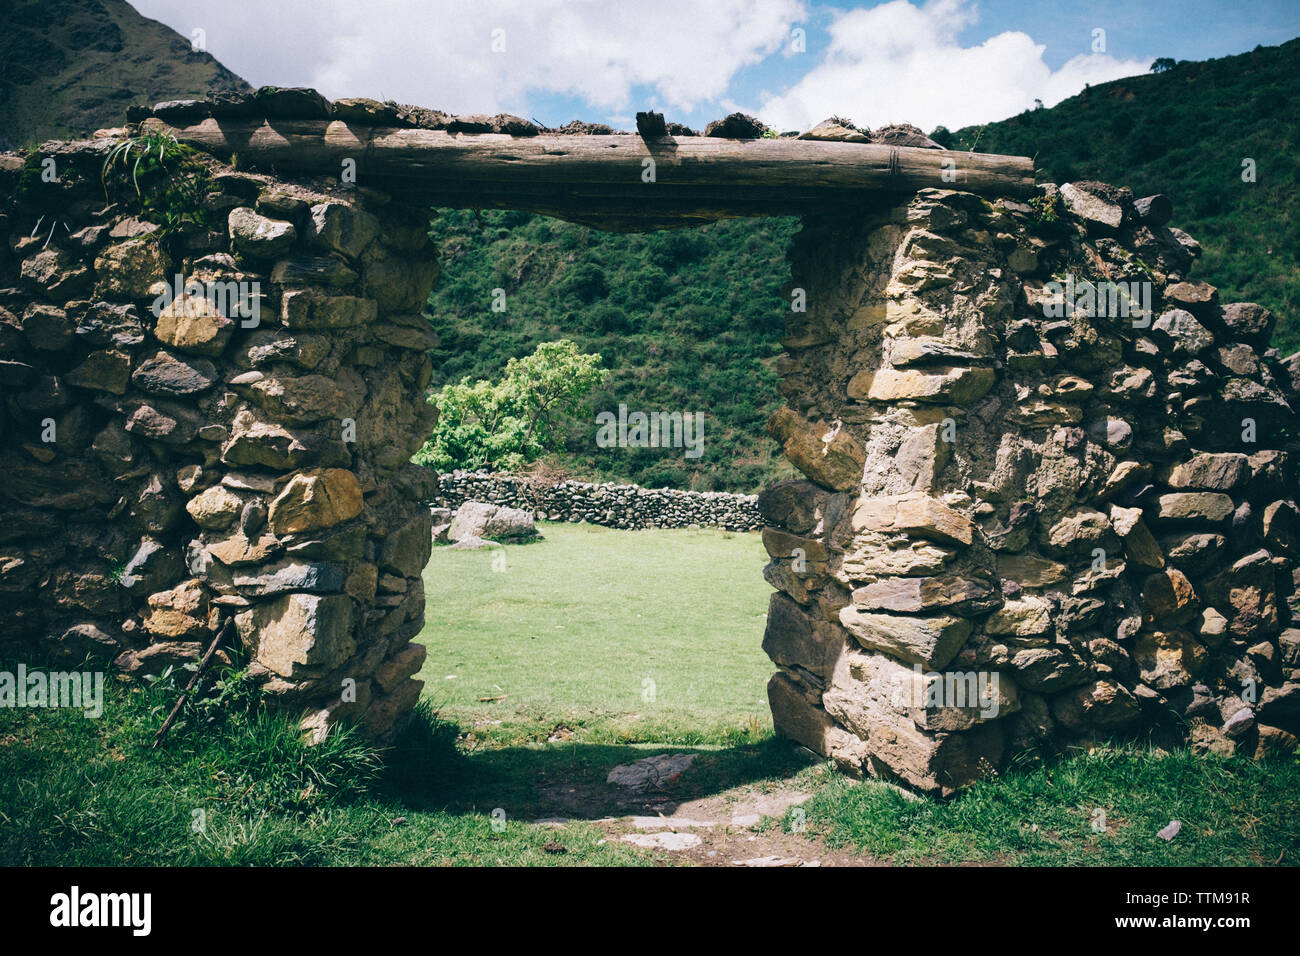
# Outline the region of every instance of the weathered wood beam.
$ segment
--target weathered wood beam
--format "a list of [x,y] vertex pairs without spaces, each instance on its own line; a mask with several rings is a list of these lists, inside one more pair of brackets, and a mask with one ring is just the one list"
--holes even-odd
[[634,220],[705,220],[733,216],[794,214],[820,203],[868,200],[873,194],[914,192],[927,187],[952,188],[992,195],[1023,195],[1033,190],[1033,164],[1029,158],[926,149],[785,139],[736,140],[701,137],[666,138],[647,141],[636,135],[546,135],[519,137],[497,134],[459,134],[419,129],[376,128],[326,120],[207,120],[187,128],[174,128],[151,118],[144,127],[169,131],[180,140],[225,158],[237,153],[242,164],[289,173],[338,176],[344,160],[354,160],[360,180],[380,179],[442,205],[507,206],[588,217],[606,214]]

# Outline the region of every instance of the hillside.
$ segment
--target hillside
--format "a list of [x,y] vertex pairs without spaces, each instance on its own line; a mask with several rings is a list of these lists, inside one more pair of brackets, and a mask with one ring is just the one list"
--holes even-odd
[[[427,310],[441,341],[435,353],[435,386],[464,377],[497,377],[509,357],[526,355],[540,342],[570,337],[586,352],[599,352],[611,374],[593,398],[594,409],[616,411],[621,401],[631,410],[705,412],[704,454],[695,460],[661,449],[595,449],[592,421],[575,424],[562,465],[579,477],[630,480],[650,486],[749,491],[761,488],[771,476],[792,474],[763,425],[779,402],[774,368],[788,302],[780,293],[789,272],[784,252],[799,223],[790,218],[720,222],[700,229],[633,235],[612,234],[524,213],[447,210],[433,222],[432,235],[444,268]],[[505,312],[492,311],[493,289],[505,290]]]
[[[937,129],[933,138],[952,148],[1033,156],[1041,183],[1091,179],[1129,187],[1139,196],[1160,192],[1171,197],[1175,210],[1174,224],[1191,233],[1203,246],[1204,255],[1196,266],[1196,276],[1219,287],[1224,300],[1256,301],[1280,316],[1274,342],[1286,355],[1300,347],[1300,264],[1300,217],[1296,193],[1300,182],[1300,38],[1277,47],[1261,47],[1247,54],[1199,62],[1183,62],[1167,72],[1127,78],[1096,86],[1049,109],[1030,111],[1000,122],[949,132]],[[1242,182],[1243,159],[1255,160],[1256,182]]]
[[248,85],[206,53],[193,52],[190,39],[156,21],[143,17],[123,0],[0,0],[0,148],[36,144],[51,138],[80,138],[101,127],[122,123],[129,105],[202,95],[213,90],[248,90]]
[[[785,305],[779,289],[789,274],[783,252],[798,223],[782,219],[733,221],[687,232],[634,236],[614,235],[518,213],[448,211],[432,225],[445,268],[428,310],[441,337],[434,382],[497,375],[509,357],[526,354],[540,341],[567,336],[601,355],[613,375],[596,400],[596,408],[703,410],[709,415],[703,459],[691,461],[655,450],[591,452],[591,425],[575,429],[563,464],[580,477],[634,480],[642,484],[752,491],[790,470],[762,429],[768,412],[778,405],[773,368]],[[1138,196],[1163,191],[1175,202],[1175,223],[1198,239],[1206,249],[1193,274],[1222,288],[1223,299],[1261,302],[1280,316],[1274,343],[1287,354],[1300,346],[1297,192],[1297,105],[1300,101],[1300,39],[1283,45],[1097,86],[1056,106],[976,128],[935,131],[934,137],[955,148],[1034,156],[1040,181],[1098,180],[1131,187]],[[507,313],[491,312],[493,288],[507,291]],[[1242,159],[1255,159],[1257,182],[1241,182]]]
[[[734,221],[682,232],[632,236],[609,234],[522,213],[446,211],[431,226],[443,262],[442,282],[430,298],[429,314],[440,339],[434,383],[498,375],[509,357],[526,355],[540,342],[566,336],[602,356],[612,375],[592,403],[597,410],[702,411],[706,414],[705,455],[695,460],[659,450],[593,449],[591,423],[576,424],[559,463],[577,477],[749,492],[792,472],[762,428],[778,400],[774,367],[787,302],[779,292],[788,275],[784,250],[799,224],[788,219]],[[1224,298],[1261,302],[1280,316],[1274,343],[1286,353],[1300,347],[1297,199],[1297,105],[1300,101],[1300,39],[1286,44],[1095,86],[1055,106],[969,129],[933,131],[934,138],[954,148],[1034,156],[1040,181],[1095,179],[1131,187],[1139,196],[1161,191],[1174,199],[1176,224],[1196,237],[1206,250],[1194,274],[1220,287]],[[188,38],[139,14],[123,0],[0,0],[0,146],[76,136],[123,121],[127,105],[249,87],[209,55],[192,51]],[[1257,182],[1241,181],[1244,158],[1254,159]],[[491,311],[496,288],[506,291],[506,312]]]

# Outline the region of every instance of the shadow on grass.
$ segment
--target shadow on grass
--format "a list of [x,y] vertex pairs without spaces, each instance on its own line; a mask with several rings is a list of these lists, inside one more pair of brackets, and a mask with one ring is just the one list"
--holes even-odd
[[[467,755],[455,746],[461,728],[440,719],[427,703],[422,701],[400,739],[387,754],[381,785],[384,791],[412,809],[481,814],[501,807],[513,819],[569,818],[590,819],[641,813],[671,813],[682,803],[718,795],[742,786],[777,788],[799,772],[821,761],[805,749],[775,737],[758,743],[718,748],[708,747],[589,744],[574,741],[483,750]],[[694,753],[697,758],[686,772],[663,788],[638,793],[605,781],[612,768],[663,753]]]

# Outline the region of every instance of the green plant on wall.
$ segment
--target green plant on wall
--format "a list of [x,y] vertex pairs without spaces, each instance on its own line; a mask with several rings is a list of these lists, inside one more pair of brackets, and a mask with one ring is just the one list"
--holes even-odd
[[108,153],[101,170],[101,180],[106,197],[137,205],[143,217],[171,231],[186,222],[201,226],[207,226],[207,217],[202,205],[203,197],[214,188],[205,167],[197,161],[193,148],[178,142],[174,135],[157,130],[123,139]]

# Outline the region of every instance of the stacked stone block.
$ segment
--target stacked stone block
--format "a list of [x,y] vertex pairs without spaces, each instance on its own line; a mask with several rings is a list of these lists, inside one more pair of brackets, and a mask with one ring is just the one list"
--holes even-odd
[[[1300,631],[1290,627],[1297,552],[1295,482],[1298,355],[1284,361],[1267,345],[1274,317],[1255,304],[1220,305],[1214,288],[1185,278],[1199,246],[1166,223],[1170,207],[1162,196],[1135,203],[1125,189],[1082,183],[1045,188],[1031,204],[933,188],[898,206],[808,218],[792,252],[793,285],[806,295],[807,311],[792,313],[781,387],[788,403],[768,425],[807,480],[780,483],[760,496],[773,594],[763,646],[780,668],[768,686],[777,729],[847,768],[946,793],[996,771],[1017,751],[1057,749],[1123,733],[1191,740],[1198,748],[1260,755],[1292,749],[1300,732]],[[1075,281],[1150,284],[1152,313],[1145,317],[1085,301]],[[940,693],[956,675],[983,690],[982,707]]]

